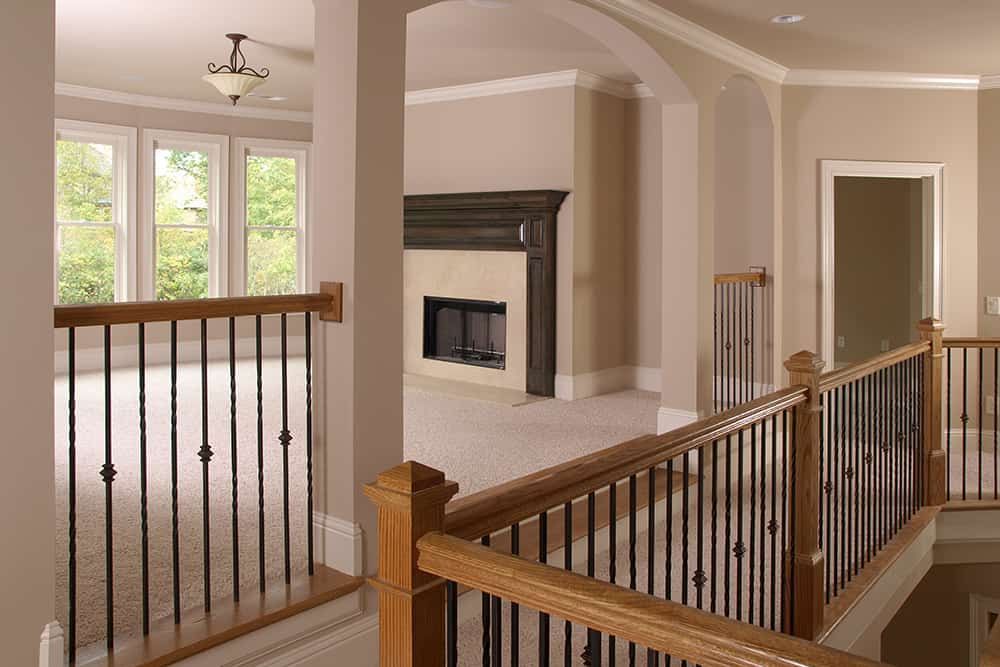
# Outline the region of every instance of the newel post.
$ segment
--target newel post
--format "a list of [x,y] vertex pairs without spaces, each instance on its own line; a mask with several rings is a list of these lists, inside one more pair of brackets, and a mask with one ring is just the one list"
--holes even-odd
[[446,504],[458,490],[458,483],[446,481],[443,473],[415,462],[407,462],[379,474],[376,481],[365,486],[365,493],[378,507],[379,564],[377,577],[370,581],[379,593],[380,640],[380,664],[384,667],[439,667],[445,662],[445,582],[417,569],[417,540],[427,533],[443,529]]
[[946,501],[946,455],[942,446],[942,407],[943,369],[943,332],[945,327],[940,321],[933,318],[926,318],[917,325],[921,340],[930,342],[930,350],[924,355],[923,396],[924,506],[943,505]]
[[818,518],[820,513],[820,462],[821,432],[820,428],[821,408],[819,382],[824,363],[818,355],[803,350],[789,358],[785,363],[791,386],[805,386],[808,391],[806,401],[795,408],[794,456],[793,531],[793,550],[788,556],[786,572],[790,572],[793,592],[790,620],[793,635],[810,640],[815,639],[822,628],[824,601],[824,556],[819,544]]

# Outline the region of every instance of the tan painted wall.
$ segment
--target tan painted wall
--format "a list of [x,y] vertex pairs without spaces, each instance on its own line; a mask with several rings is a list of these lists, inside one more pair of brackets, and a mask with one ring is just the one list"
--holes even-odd
[[920,583],[882,634],[882,661],[901,667],[937,667],[945,665],[969,665],[970,593],[992,598],[1000,598],[1000,564],[992,563],[973,564],[934,566]]
[[625,364],[649,368],[660,368],[662,263],[661,256],[663,220],[662,205],[662,131],[661,106],[654,98],[628,100],[625,105],[625,175],[624,190],[625,200]]
[[974,335],[977,330],[978,204],[977,93],[969,91],[935,91],[789,87],[783,89],[784,218],[788,221],[784,234],[785,284],[785,315],[783,322],[785,351],[804,349],[819,350],[819,300],[820,296],[818,198],[819,160],[827,159],[944,162],[944,319],[949,335]]
[[625,235],[624,206],[625,124],[624,101],[618,98],[579,88],[576,92],[574,170],[573,307],[573,374],[577,375],[622,366],[625,362]]
[[[501,387],[524,391],[526,386],[527,254],[519,252],[490,252],[423,250],[406,250],[404,254],[404,372]],[[423,358],[423,300],[425,296],[437,296],[507,302],[507,356],[504,370],[492,369],[427,359]]]
[[[844,336],[845,346],[835,350],[836,364],[856,362],[879,354],[881,340],[888,340],[890,350],[916,339],[915,324],[920,317],[911,317],[913,295],[919,292],[917,283],[912,282],[915,266],[919,277],[922,264],[921,246],[910,241],[915,237],[920,240],[922,221],[920,199],[922,184],[920,179],[837,177],[835,187],[835,249],[835,309],[836,337]],[[915,192],[917,209],[913,210]]]
[[6,80],[15,92],[5,95],[0,133],[0,199],[5,202],[0,224],[8,241],[0,245],[0,280],[4,286],[1,303],[6,317],[0,331],[0,415],[3,425],[3,453],[8,462],[0,474],[0,534],[4,535],[0,556],[0,650],[4,665],[38,665],[39,637],[45,625],[54,619],[54,500],[52,316],[52,299],[53,121],[55,10],[53,0],[14,0],[4,4],[4,17],[0,24],[0,60],[12,64]]
[[1000,317],[985,315],[984,300],[985,296],[1000,296],[1000,263],[997,251],[1000,246],[1000,90],[986,90],[979,93],[979,251],[979,334],[983,336],[1000,336]]

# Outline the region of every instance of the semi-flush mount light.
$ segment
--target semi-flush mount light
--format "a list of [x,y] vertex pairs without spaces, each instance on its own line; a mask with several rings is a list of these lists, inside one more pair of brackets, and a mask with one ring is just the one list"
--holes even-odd
[[214,86],[218,91],[232,100],[232,105],[236,105],[239,98],[248,94],[264,82],[269,75],[269,69],[261,68],[260,72],[248,66],[239,44],[248,37],[244,34],[230,33],[225,36],[233,42],[233,47],[228,64],[216,66],[214,62],[208,64],[209,73],[201,78]]
[[512,3],[510,0],[466,0],[467,4],[476,7],[490,9],[498,9],[510,7]]
[[785,25],[799,23],[805,19],[805,15],[793,14],[784,14],[775,16],[770,19],[772,23]]

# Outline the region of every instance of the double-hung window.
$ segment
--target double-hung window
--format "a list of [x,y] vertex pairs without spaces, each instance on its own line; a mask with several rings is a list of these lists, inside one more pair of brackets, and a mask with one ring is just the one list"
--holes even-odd
[[136,170],[135,159],[136,129],[60,119],[56,121],[55,164],[55,304],[101,303],[127,300],[135,297],[135,254],[134,250]]
[[228,203],[228,170],[229,140],[227,136],[146,129],[144,133],[144,201],[143,205],[144,257],[144,298],[160,300],[193,299],[228,295],[226,224]]
[[233,293],[250,296],[289,294],[304,291],[308,280],[306,261],[307,199],[309,144],[301,142],[241,138],[236,140],[233,182],[236,192],[237,209],[233,216]]

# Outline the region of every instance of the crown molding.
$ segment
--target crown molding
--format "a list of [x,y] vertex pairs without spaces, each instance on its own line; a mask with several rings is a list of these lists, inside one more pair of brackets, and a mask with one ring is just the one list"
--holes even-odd
[[798,69],[794,69],[789,71],[784,81],[785,85],[804,86],[902,89],[949,90],[979,90],[983,79],[993,77],[981,77],[977,75],[954,75],[867,71]]
[[245,106],[235,106],[228,104],[197,101],[184,99],[153,96],[109,90],[56,82],[55,87],[55,94],[65,96],[126,105],[195,113],[203,113],[248,118],[306,123],[312,123],[312,113],[308,112]]
[[645,84],[629,84],[581,70],[566,70],[555,72],[500,79],[452,86],[411,91],[406,93],[406,104],[410,106],[548,89],[574,87],[587,89],[625,99],[633,99],[653,95]]
[[764,79],[780,84],[784,81],[788,68],[672,12],[648,0],[590,0],[593,4],[623,16],[718,59],[741,68]]

